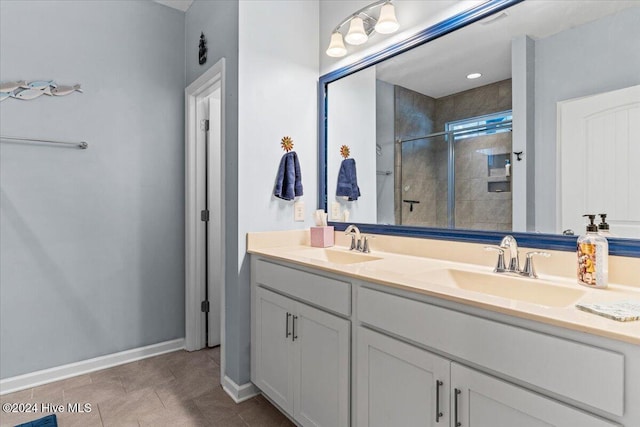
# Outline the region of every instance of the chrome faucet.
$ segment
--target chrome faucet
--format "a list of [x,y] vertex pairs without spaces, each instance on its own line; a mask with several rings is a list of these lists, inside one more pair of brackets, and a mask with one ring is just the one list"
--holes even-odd
[[361,235],[360,231],[357,226],[356,226],[352,224],[348,226],[345,230],[345,235],[351,235],[352,240],[351,241],[350,250],[354,250],[355,249],[360,250],[360,247],[359,249]]
[[350,250],[356,250],[360,252],[366,253],[370,253],[369,240],[372,236],[362,235],[358,227],[352,224],[348,226],[345,230],[345,235],[350,235],[352,239],[351,238]]
[[[486,246],[485,250],[493,250],[498,252],[498,260],[493,272],[500,273],[513,273],[532,278],[538,278],[533,263],[533,256],[538,255],[546,257],[550,257],[550,253],[542,251],[532,251],[526,253],[526,261],[523,269],[521,271],[519,264],[519,252],[516,238],[510,235],[506,235],[502,240],[499,246]],[[508,250],[509,260],[508,265],[505,264],[505,259],[504,255]]]
[[509,261],[508,266],[506,270],[508,272],[520,272],[519,261],[519,255],[517,242],[515,238],[510,235],[506,235],[502,240],[500,244],[500,248],[504,250],[508,250],[509,256]]

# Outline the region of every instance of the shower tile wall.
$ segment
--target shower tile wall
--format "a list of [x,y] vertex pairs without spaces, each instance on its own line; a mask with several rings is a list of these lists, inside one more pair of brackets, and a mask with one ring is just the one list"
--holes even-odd
[[[396,146],[395,183],[395,216],[398,224],[444,227],[448,227],[447,212],[447,146],[444,137],[434,137],[429,140],[425,139]],[[489,177],[487,154],[511,153],[511,133],[507,132],[456,141],[456,209],[455,222],[457,228],[466,228],[492,230],[511,230],[511,192],[488,192],[488,181],[505,181],[503,177]],[[474,89],[435,99],[399,86],[395,86],[395,137],[404,139],[444,131],[447,122],[503,111],[511,109],[511,80],[509,79]],[[402,200],[419,200],[420,204],[414,205],[413,213]]]
[[[402,144],[402,146],[396,145],[395,182],[395,216],[398,224],[405,224],[427,226],[435,226],[436,212],[436,168],[434,162],[434,144],[430,140],[423,139]],[[435,99],[399,86],[395,86],[395,139],[407,139],[427,135],[434,132],[435,104]],[[414,200],[420,202],[413,205],[413,210],[402,200]]]
[[512,192],[488,192],[488,182],[503,182],[509,180],[504,175],[504,168],[496,169],[494,176],[489,176],[488,155],[509,153],[511,149],[511,132],[506,132],[484,136],[459,140],[455,144],[455,228],[461,228],[487,230],[511,230],[512,218]]
[[[496,193],[487,191],[488,182],[506,179],[489,177],[488,164],[488,154],[511,153],[511,132],[458,140],[455,146],[456,153],[455,170],[455,227],[486,230],[512,230],[512,215],[511,192]],[[436,100],[436,109],[435,126],[436,131],[444,131],[447,122],[469,118],[512,109],[511,78],[502,81],[444,97]],[[435,157],[437,167],[438,187],[446,190],[438,192],[436,223],[438,227],[447,227],[446,191],[447,181],[447,148],[445,144],[439,144]]]

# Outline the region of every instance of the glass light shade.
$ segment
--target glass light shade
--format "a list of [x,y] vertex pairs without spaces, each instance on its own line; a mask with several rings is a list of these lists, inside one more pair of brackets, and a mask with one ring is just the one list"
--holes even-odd
[[349,30],[345,38],[346,42],[352,45],[360,45],[364,43],[369,39],[365,31],[364,26],[363,20],[357,16],[351,19]]
[[399,24],[395,15],[395,9],[393,4],[389,3],[385,3],[381,9],[379,18],[375,26],[375,31],[382,34],[389,34],[394,32],[398,30]]
[[346,55],[347,51],[343,42],[342,34],[339,32],[334,32],[331,36],[330,44],[326,51],[326,54],[331,57],[341,57]]

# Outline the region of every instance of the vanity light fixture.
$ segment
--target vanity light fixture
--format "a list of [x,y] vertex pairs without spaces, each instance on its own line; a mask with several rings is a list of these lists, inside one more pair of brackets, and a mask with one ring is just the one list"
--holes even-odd
[[365,32],[363,19],[355,15],[351,20],[348,32],[344,39],[348,44],[355,45],[360,45],[365,43],[368,39],[368,34]]
[[[381,34],[390,34],[398,30],[399,24],[395,15],[395,7],[390,0],[380,0],[369,5],[359,10],[342,21],[333,31],[331,37],[330,44],[326,52],[327,55],[333,57],[340,57],[345,56],[347,52],[344,41],[351,45],[360,45],[366,43],[370,35],[374,30]],[[343,37],[341,29],[349,23],[349,28],[347,34]],[[380,10],[376,17],[373,11],[379,8]]]
[[399,29],[399,24],[395,15],[395,8],[390,2],[386,2],[386,3],[382,5],[379,17],[377,22],[374,28],[376,32],[383,34],[389,34],[393,33]]
[[326,51],[326,54],[331,57],[341,57],[346,55],[347,51],[343,41],[343,36],[338,30],[331,35],[330,45]]
[[480,78],[483,75],[480,73],[471,73],[467,75],[466,78],[471,80],[474,79]]

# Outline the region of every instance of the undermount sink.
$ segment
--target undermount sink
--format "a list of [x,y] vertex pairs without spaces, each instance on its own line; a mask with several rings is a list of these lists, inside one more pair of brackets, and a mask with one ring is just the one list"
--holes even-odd
[[425,273],[423,278],[434,284],[439,284],[510,299],[538,304],[551,307],[565,307],[578,301],[585,293],[581,290],[547,283],[538,279],[532,279],[496,274],[490,274],[454,269],[443,269]]
[[341,250],[321,248],[312,248],[310,249],[305,249],[294,252],[297,255],[321,261],[330,262],[336,264],[354,264],[378,260],[382,258],[357,252],[349,252]]

